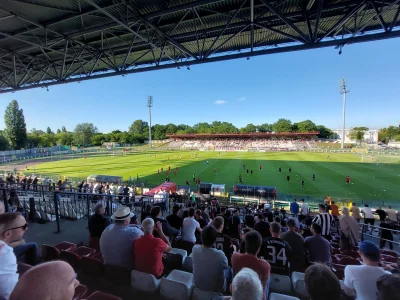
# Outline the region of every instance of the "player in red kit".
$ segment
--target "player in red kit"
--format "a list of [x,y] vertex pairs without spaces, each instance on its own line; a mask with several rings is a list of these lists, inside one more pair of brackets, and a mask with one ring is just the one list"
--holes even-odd
[[347,176],[346,179],[346,184],[349,185],[350,183],[350,176]]
[[262,166],[260,164],[259,169],[262,170]]

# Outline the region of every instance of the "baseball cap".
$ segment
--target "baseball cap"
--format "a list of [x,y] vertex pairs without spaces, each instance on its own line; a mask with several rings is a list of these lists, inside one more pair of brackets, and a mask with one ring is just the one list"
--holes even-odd
[[296,223],[294,219],[292,218],[288,218],[286,222],[286,225],[289,227],[296,227]]
[[363,241],[359,243],[359,251],[368,258],[372,259],[376,261],[379,261],[380,257],[380,251],[379,249],[373,242],[369,241]]

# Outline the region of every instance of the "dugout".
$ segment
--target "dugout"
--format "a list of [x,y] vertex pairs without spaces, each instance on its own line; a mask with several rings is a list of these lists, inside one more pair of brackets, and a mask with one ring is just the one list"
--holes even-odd
[[92,174],[87,177],[87,182],[90,183],[100,182],[107,183],[120,184],[123,182],[122,177],[118,176],[104,175],[98,175]]
[[237,184],[233,186],[233,195],[237,197],[253,198],[260,199],[276,199],[276,189],[275,187],[265,186],[259,186],[247,185]]

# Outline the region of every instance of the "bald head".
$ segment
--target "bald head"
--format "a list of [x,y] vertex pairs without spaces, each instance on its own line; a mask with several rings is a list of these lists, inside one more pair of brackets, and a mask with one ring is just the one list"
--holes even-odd
[[30,269],[21,277],[14,289],[10,297],[10,300],[23,300],[27,299],[34,300],[72,300],[74,295],[75,289],[80,283],[76,279],[76,274],[72,267],[68,263],[61,261],[54,261],[52,262],[44,263]]

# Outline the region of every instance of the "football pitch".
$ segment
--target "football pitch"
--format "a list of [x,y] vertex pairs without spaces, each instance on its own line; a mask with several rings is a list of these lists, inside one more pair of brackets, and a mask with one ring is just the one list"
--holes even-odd
[[[161,184],[165,179],[165,170],[171,168],[169,180],[183,186],[188,179],[194,188],[192,179],[194,175],[203,182],[210,182],[218,184],[226,184],[226,188],[229,192],[233,185],[239,183],[239,174],[243,179],[243,184],[254,185],[275,186],[280,198],[309,197],[323,199],[327,194],[338,200],[362,200],[366,203],[386,203],[398,201],[400,177],[400,167],[399,163],[383,164],[361,162],[361,156],[350,153],[281,152],[246,152],[156,151],[148,151],[122,155],[80,158],[35,164],[36,173],[42,174],[84,178],[91,174],[122,176],[125,181],[139,176],[140,180],[152,185]],[[351,176],[351,184],[347,186],[345,180],[346,176]],[[286,175],[290,175],[290,183],[287,182]],[[173,171],[177,166],[178,171],[175,176]],[[304,179],[305,183],[303,188],[300,182]],[[249,170],[248,175],[242,167]],[[315,173],[315,182],[311,177]],[[282,167],[282,173],[277,172]],[[161,168],[165,169],[162,174]],[[253,175],[249,174],[253,170]]]

